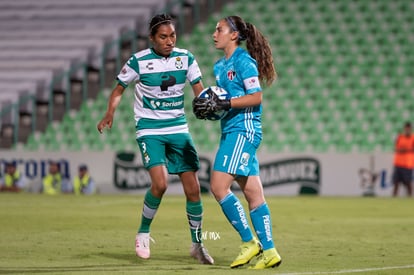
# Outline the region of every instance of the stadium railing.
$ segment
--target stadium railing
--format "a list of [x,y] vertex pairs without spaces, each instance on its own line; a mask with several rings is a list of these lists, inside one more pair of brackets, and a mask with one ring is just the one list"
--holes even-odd
[[[92,95],[89,87],[91,74],[97,74],[99,77],[98,92],[113,84],[113,81],[106,82],[108,72],[106,67],[109,62],[112,73],[119,70],[125,60],[123,61],[122,48],[125,44],[129,44],[130,52],[136,51],[140,46],[145,47],[148,45],[147,37],[142,35],[142,29],[140,33],[135,28],[126,30],[117,38],[104,44],[100,57],[99,68],[98,72],[91,70],[91,67],[87,60],[83,62],[76,62],[63,72],[54,76],[51,81],[47,90],[48,95],[47,106],[47,124],[51,123],[55,120],[61,120],[65,114],[75,106],[71,103],[73,95],[73,86],[81,84],[81,101],[83,102]],[[207,0],[195,0],[191,1],[178,0],[174,1],[166,1],[166,6],[160,11],[173,14],[177,17],[178,27],[178,31],[182,33],[189,30],[187,27],[189,18],[196,24],[203,20],[203,16],[213,12],[220,8],[224,3],[229,1]],[[38,120],[36,108],[39,108],[38,103],[38,99],[35,95],[31,95],[12,104],[0,112],[0,126],[2,126],[2,120],[6,113],[13,113],[12,120],[8,127],[12,127],[13,135],[11,148],[15,148],[19,141],[20,113],[22,106],[31,105],[30,122],[32,133],[38,130]],[[27,5],[32,6],[32,2],[26,2]],[[10,5],[16,4],[11,0]]]

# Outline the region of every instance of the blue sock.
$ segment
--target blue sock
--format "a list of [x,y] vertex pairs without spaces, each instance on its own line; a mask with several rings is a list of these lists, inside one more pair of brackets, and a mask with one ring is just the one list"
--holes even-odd
[[274,248],[274,244],[272,234],[272,225],[271,221],[270,212],[267,204],[263,202],[263,204],[254,209],[250,211],[250,215],[252,222],[253,226],[260,241],[263,247],[263,250],[268,250],[266,249]]
[[226,217],[235,229],[240,235],[243,242],[247,242],[253,240],[253,235],[248,223],[246,215],[243,207],[238,198],[232,193],[230,193],[224,198],[219,202],[224,213]]

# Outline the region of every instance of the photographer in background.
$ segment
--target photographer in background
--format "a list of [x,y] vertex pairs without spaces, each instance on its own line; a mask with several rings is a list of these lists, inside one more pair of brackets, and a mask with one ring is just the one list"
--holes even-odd
[[73,191],[75,195],[85,194],[86,195],[90,195],[95,193],[95,183],[89,173],[88,168],[85,164],[83,164],[79,166],[78,171],[78,175],[74,178],[73,183]]
[[60,165],[58,162],[54,161],[50,161],[49,164],[49,171],[47,175],[42,179],[42,193],[49,195],[54,195],[62,193],[72,193],[72,187],[69,180],[63,177],[60,170]]
[[394,183],[393,195],[394,197],[398,195],[399,185],[402,184],[406,187],[407,193],[408,196],[412,196],[412,184],[414,164],[414,134],[412,134],[412,126],[410,122],[406,122],[404,126],[404,132],[398,135],[395,142],[394,164],[393,185]]
[[6,162],[5,167],[4,175],[0,180],[0,192],[18,192],[22,191],[25,186],[25,181],[24,177],[17,169],[17,164],[14,162]]

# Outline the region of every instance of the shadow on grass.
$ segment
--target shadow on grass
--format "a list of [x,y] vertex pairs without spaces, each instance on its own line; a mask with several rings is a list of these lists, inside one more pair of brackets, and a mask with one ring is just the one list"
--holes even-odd
[[0,268],[0,274],[53,274],[78,273],[92,274],[99,273],[114,274],[120,272],[142,272],[146,273],[150,271],[159,272],[167,271],[168,272],[191,271],[226,269],[225,267],[213,265],[201,265],[194,261],[182,261],[173,265],[169,263],[161,265],[156,265],[147,261],[137,259],[136,263],[127,265],[119,264],[86,265],[82,266],[67,266],[45,267],[18,267]]
[[105,257],[110,259],[121,260],[129,262],[133,266],[139,266],[141,270],[177,270],[189,270],[212,269],[228,269],[228,266],[212,265],[202,265],[195,259],[189,256],[185,255],[181,253],[169,253],[171,254],[165,253],[157,255],[152,255],[150,260],[141,259],[130,253],[101,253],[94,255],[96,256]]
[[92,254],[92,256],[98,257],[102,257],[114,260],[122,261],[127,262],[131,264],[136,264],[137,262],[137,257],[133,254],[128,252],[122,253],[115,253],[103,252],[99,252],[101,253]]
[[89,273],[96,272],[115,272],[119,271],[124,270],[124,268],[134,267],[134,265],[119,265],[113,264],[111,265],[95,265],[73,266],[58,266],[52,267],[54,266],[42,267],[16,267],[0,268],[0,274],[45,274],[49,273],[54,274],[59,274],[77,272],[85,272]]
[[197,260],[181,253],[164,253],[160,255],[153,255],[152,258],[147,260],[141,259],[130,253],[115,253],[101,252],[101,253],[82,255],[77,255],[80,257],[86,256],[88,257],[93,256],[97,258],[102,258],[119,261],[121,263],[105,264],[62,266],[32,266],[6,267],[8,268],[0,267],[0,274],[24,274],[28,273],[33,274],[54,274],[77,273],[83,273],[87,274],[92,273],[103,273],[134,272],[142,272],[146,273],[150,271],[159,272],[177,272],[184,271],[217,270],[228,269],[228,266],[214,264],[216,265],[205,265],[199,264]]

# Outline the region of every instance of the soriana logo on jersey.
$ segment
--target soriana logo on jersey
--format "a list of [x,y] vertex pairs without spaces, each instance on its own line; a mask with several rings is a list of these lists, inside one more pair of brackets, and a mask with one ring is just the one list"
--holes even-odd
[[178,96],[180,97],[166,98],[161,99],[153,98],[143,97],[143,107],[148,109],[155,110],[163,110],[180,109],[184,108],[184,100],[183,96]]

